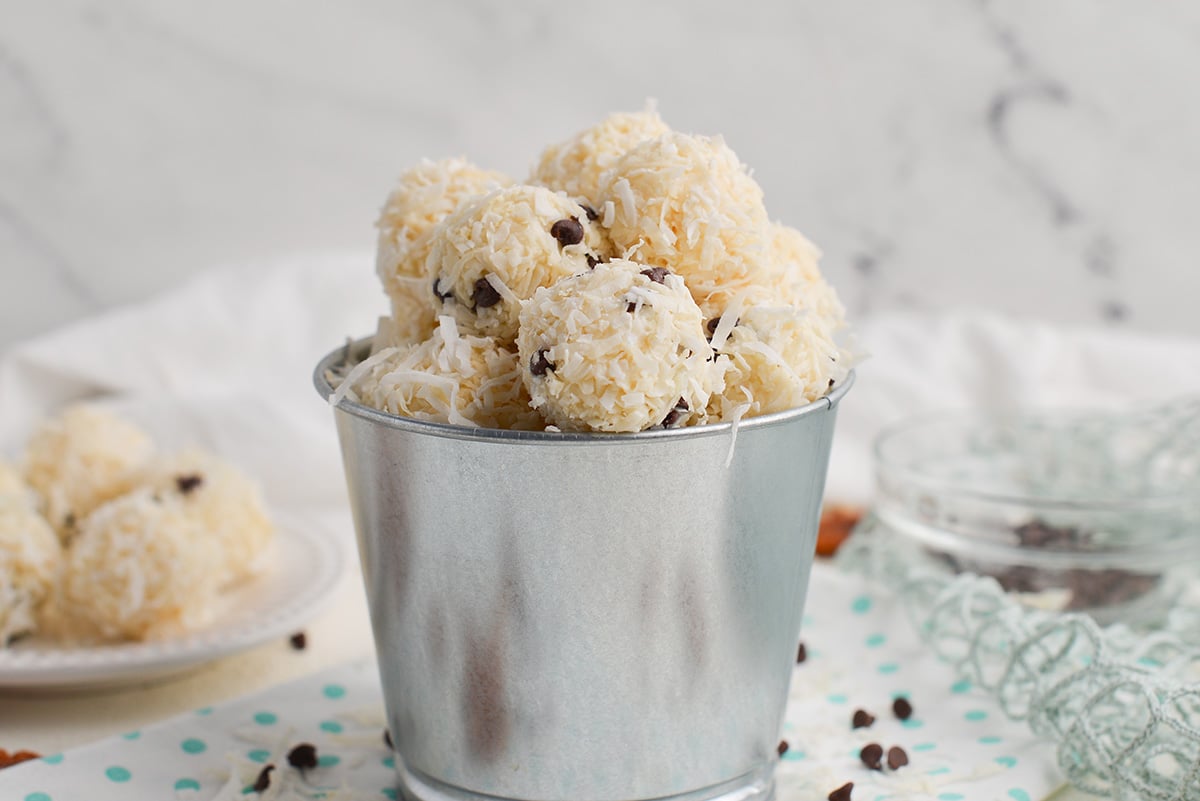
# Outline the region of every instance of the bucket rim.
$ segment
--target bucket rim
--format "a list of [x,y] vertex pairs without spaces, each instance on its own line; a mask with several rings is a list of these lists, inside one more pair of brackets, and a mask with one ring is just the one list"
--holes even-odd
[[[653,429],[632,433],[553,431],[530,431],[466,426],[408,418],[373,408],[344,397],[334,406],[334,410],[383,427],[441,438],[526,444],[629,445],[658,440],[687,440],[718,436],[733,437],[734,423],[728,422],[670,429]],[[791,423],[798,419],[834,409],[855,381],[856,371],[852,368],[844,380],[824,396],[804,406],[760,416],[745,418],[736,424],[736,431],[741,432],[773,427]],[[326,354],[317,364],[313,373],[313,384],[319,395],[328,403],[335,391],[329,379],[329,374],[335,366],[345,361],[350,354],[360,354],[365,348],[368,352],[373,336],[350,340]]]

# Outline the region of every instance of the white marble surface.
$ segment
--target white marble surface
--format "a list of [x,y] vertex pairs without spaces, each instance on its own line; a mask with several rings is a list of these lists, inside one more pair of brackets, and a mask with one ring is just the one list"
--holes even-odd
[[854,311],[965,305],[1072,323],[1104,323],[1199,335],[1200,227],[1200,5],[1191,2],[886,0],[648,3],[399,3],[386,0],[170,3],[0,0],[0,345],[175,283],[210,265],[297,251],[362,249],[362,270],[346,280],[371,282],[371,222],[394,174],[420,157],[460,154],[522,176],[542,143],[568,135],[612,110],[639,107],[648,95],[676,128],[724,135],[763,182],[772,214],[807,231],[827,251],[826,269]]

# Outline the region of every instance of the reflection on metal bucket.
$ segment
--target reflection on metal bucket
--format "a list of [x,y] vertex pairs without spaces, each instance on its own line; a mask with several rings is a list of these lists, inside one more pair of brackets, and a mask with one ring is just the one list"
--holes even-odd
[[[743,421],[728,465],[732,434],[729,424],[627,435],[602,435],[472,429],[399,418],[345,400],[335,409],[398,770],[406,793],[420,799],[659,799],[768,799],[787,689],[794,661],[836,411],[850,380],[825,399],[798,410]],[[333,392],[324,376],[343,356],[340,348],[317,366],[316,387],[326,398]]]

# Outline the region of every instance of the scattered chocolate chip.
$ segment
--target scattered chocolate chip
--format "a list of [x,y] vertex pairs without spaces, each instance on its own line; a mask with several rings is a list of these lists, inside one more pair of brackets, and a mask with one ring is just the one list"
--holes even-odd
[[553,371],[555,368],[555,364],[547,359],[547,350],[543,349],[537,352],[530,360],[530,371],[532,375],[540,377],[545,375],[546,371]]
[[203,476],[199,474],[189,474],[176,477],[175,481],[178,489],[182,494],[187,495],[194,491],[202,485],[204,481]]
[[269,775],[276,767],[272,764],[266,764],[259,773],[252,787],[253,791],[260,794],[269,788],[271,780]]
[[681,397],[673,409],[666,415],[661,424],[663,428],[669,428],[679,421],[682,416],[689,410],[689,406],[685,399]]
[[892,710],[896,717],[901,720],[907,720],[913,715],[913,708],[910,702],[905,697],[898,697],[893,701]]
[[383,735],[383,740],[387,748],[394,751],[395,747],[389,729],[385,728]]
[[576,245],[584,239],[584,228],[577,218],[571,216],[571,218],[559,220],[553,224],[550,231],[551,235],[559,242],[560,246]]
[[637,305],[635,302],[627,302],[626,309],[626,313],[633,313],[636,311]]
[[500,302],[501,298],[499,293],[485,277],[478,279],[475,283],[472,298],[475,309],[488,308],[495,305]]
[[718,326],[720,321],[720,317],[715,317],[709,320],[708,320],[705,327],[708,334],[709,340],[715,333],[715,331]]
[[908,756],[904,749],[898,746],[892,746],[887,753],[887,764],[889,768],[894,771],[909,763]]
[[827,797],[829,801],[851,801],[852,798],[853,782],[849,782],[829,793]]
[[790,747],[789,743],[785,740],[781,740],[777,747],[777,754],[781,757],[789,751]]
[[828,388],[832,388],[835,382],[832,378],[828,380]]
[[882,766],[881,762],[884,752],[882,746],[877,743],[869,743],[860,750],[859,755],[860,759],[865,766],[872,770],[882,770]]
[[869,728],[876,720],[875,716],[862,709],[858,709],[853,713],[852,722],[852,729]]
[[806,648],[805,643],[801,642],[798,647],[797,658],[796,660],[798,664],[806,662],[807,656]]
[[599,216],[595,209],[588,205],[584,204],[580,204],[581,207],[590,221],[596,221]]
[[292,748],[287,755],[288,764],[297,769],[302,770],[316,768],[318,765],[317,750],[315,746],[309,743],[300,743]]
[[299,651],[305,650],[307,646],[307,637],[305,632],[301,631],[294,634],[289,638],[289,642],[292,648]]
[[586,254],[586,259],[589,269],[594,269],[597,264],[601,261],[591,254]]
[[641,274],[648,277],[652,281],[656,283],[664,284],[666,276],[670,274],[670,271],[662,267],[654,267],[641,271]]
[[452,290],[444,292],[440,290],[440,278],[435,278],[433,282],[433,294],[439,299],[444,301],[453,297],[453,292]]
[[63,524],[65,528],[72,529],[77,525],[77,518],[73,512],[68,512],[63,519]]

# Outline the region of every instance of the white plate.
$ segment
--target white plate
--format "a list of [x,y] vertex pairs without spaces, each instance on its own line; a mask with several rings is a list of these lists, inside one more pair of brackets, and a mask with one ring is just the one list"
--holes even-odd
[[330,597],[343,571],[346,556],[340,538],[330,533],[279,521],[270,571],[229,591],[222,602],[223,612],[213,624],[194,634],[161,641],[88,647],[66,647],[32,637],[0,651],[0,687],[80,689],[135,683],[193,669],[206,663],[297,632],[312,619]]

